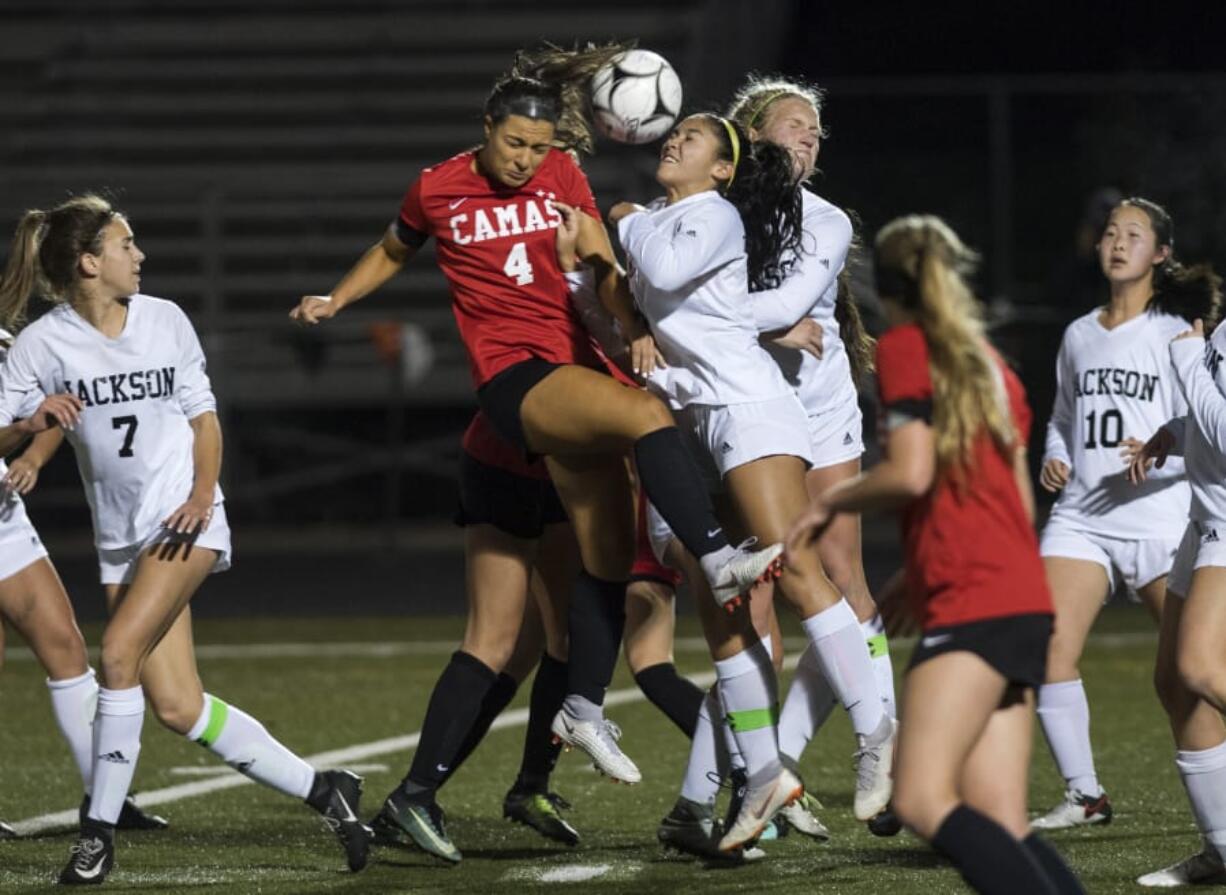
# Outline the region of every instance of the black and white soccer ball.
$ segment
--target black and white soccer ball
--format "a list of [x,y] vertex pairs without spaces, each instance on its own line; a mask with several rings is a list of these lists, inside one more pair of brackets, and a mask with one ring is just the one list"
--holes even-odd
[[630,144],[643,144],[659,139],[667,133],[675,121],[682,105],[682,87],[675,70],[665,58],[651,51],[634,48],[593,75],[591,87],[594,120],[600,133],[617,141]]

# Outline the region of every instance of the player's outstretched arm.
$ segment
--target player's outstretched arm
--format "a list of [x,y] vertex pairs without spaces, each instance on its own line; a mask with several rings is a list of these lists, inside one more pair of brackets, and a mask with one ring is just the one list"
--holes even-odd
[[388,228],[380,242],[371,247],[336,285],[329,296],[303,296],[299,304],[290,313],[291,319],[308,324],[314,324],[334,316],[344,307],[357,301],[379,288],[396,274],[414,254],[415,249],[397,238],[394,224]]

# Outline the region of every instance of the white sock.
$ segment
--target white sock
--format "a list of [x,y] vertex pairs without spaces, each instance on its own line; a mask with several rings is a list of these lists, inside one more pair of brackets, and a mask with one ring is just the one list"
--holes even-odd
[[806,648],[800,659],[781,711],[778,730],[780,752],[794,761],[798,761],[807,745],[816,732],[825,722],[837,704],[837,700],[822,671],[814,646],[811,642]]
[[1037,714],[1060,773],[1070,788],[1092,797],[1102,795],[1102,789],[1096,776],[1090,737],[1090,723],[1089,708],[1082,681],[1078,680],[1040,685],[1038,692]]
[[844,598],[837,603],[803,620],[802,624],[815,650],[825,678],[841,704],[847,709],[856,736],[869,737],[878,730],[884,717],[884,709],[875,673],[863,633],[854,612]]
[[897,718],[897,712],[893,666],[884,624],[880,614],[876,613],[870,620],[861,623],[861,628],[865,638],[885,713],[892,718]]
[[713,687],[706,695],[701,705],[681,790],[681,796],[696,803],[713,806],[717,799],[721,781],[728,774],[729,764],[722,729],[717,733],[716,725],[726,729],[722,715],[722,708],[716,691]]
[[186,736],[209,749],[229,765],[254,780],[286,794],[303,799],[310,793],[315,774],[311,766],[272,737],[260,722],[236,707],[205,693],[203,713]]
[[1196,821],[1207,843],[1213,846],[1221,857],[1226,861],[1226,742],[1210,749],[1198,751],[1176,751],[1175,762],[1188,794]]
[[93,741],[92,728],[97,707],[99,689],[94,670],[90,668],[80,676],[61,680],[46,680],[54,714],[58,726],[69,747],[82,779],[84,793],[90,794],[92,781]]
[[759,643],[729,658],[715,661],[721,703],[744,761],[751,786],[756,786],[774,777],[781,771],[776,730],[777,692],[774,671],[769,652]]
[[143,689],[137,686],[121,690],[99,689],[94,729],[94,756],[91,799],[88,817],[112,825],[116,823],[130,788],[141,748],[140,737],[145,708]]

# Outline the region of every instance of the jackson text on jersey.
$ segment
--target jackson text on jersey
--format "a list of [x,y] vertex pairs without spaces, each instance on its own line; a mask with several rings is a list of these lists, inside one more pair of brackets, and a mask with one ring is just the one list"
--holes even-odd
[[96,376],[90,378],[66,379],[63,383],[63,391],[78,398],[87,407],[172,397],[175,392],[175,366],[168,366],[159,368]]

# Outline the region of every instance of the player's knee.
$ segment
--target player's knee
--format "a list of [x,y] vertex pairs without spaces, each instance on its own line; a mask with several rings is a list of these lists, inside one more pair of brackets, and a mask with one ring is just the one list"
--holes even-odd
[[1213,655],[1204,651],[1193,649],[1186,649],[1181,652],[1177,660],[1177,667],[1179,683],[1194,694],[1215,704],[1220,704],[1226,696],[1226,677],[1218,659]]
[[138,685],[143,657],[142,652],[138,646],[116,636],[109,636],[109,632],[104,634],[100,653],[100,666],[105,686],[110,689],[127,689]]
[[203,702],[198,693],[185,693],[183,694],[158,694],[150,696],[150,705],[159,722],[168,729],[185,736],[193,727],[203,711]]
[[84,673],[88,667],[88,658],[84,639],[75,624],[68,624],[50,632],[39,644],[39,658],[51,679],[60,680],[76,677]]
[[636,436],[640,437],[660,429],[673,426],[675,422],[670,411],[660,400],[645,392],[637,392],[635,395],[632,415],[636,430]]

